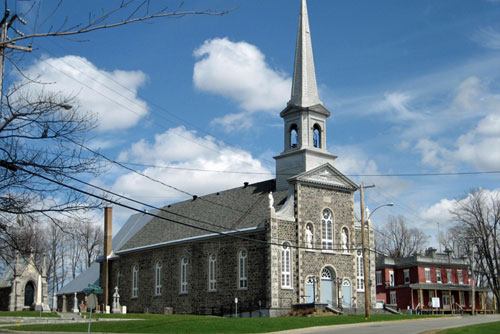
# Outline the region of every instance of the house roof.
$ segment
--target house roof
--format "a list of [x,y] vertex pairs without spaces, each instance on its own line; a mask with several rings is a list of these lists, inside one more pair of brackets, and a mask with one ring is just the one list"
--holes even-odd
[[[215,193],[166,206],[159,212],[158,217],[154,217],[139,231],[125,243],[114,252],[118,253],[139,249],[153,245],[160,245],[174,241],[187,240],[204,236],[212,235],[216,232],[243,231],[258,227],[269,215],[269,203],[268,194],[275,190],[275,179],[265,181],[228,190]],[[279,209],[285,202],[288,192],[280,191],[273,194],[275,209]],[[195,228],[187,225],[193,225],[202,229]]]

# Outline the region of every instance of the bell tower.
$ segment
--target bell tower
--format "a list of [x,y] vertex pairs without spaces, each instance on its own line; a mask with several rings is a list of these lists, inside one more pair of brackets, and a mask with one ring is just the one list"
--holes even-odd
[[284,151],[279,155],[275,157],[276,161],[276,190],[284,190],[288,188],[288,178],[307,171],[326,163],[332,164],[336,157],[328,152],[326,148],[326,119],[330,116],[330,112],[323,106],[319,98],[316,79],[311,38],[306,0],[302,0],[298,29],[291,98],[286,107],[280,114],[284,121]]

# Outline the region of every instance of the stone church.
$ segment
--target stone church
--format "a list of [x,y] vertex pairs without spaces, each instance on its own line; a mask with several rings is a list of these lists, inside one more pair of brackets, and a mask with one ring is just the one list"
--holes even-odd
[[[280,114],[284,121],[283,141],[285,150],[276,157],[276,178],[255,184],[246,183],[240,187],[190,199],[186,201],[166,206],[139,228],[119,247],[105,246],[107,256],[101,262],[100,281],[106,288],[107,305],[112,305],[112,293],[118,288],[121,304],[127,306],[128,312],[136,312],[228,315],[237,312],[242,316],[278,316],[288,313],[295,304],[327,304],[332,310],[356,308],[363,309],[365,300],[361,238],[361,226],[355,214],[354,193],[359,187],[334,167],[336,157],[327,151],[327,119],[331,114],[323,105],[318,95],[306,0],[302,0],[298,31],[291,98],[284,110]],[[370,280],[374,282],[374,254],[368,259]],[[370,228],[368,235],[368,247],[373,249],[373,232]],[[371,301],[375,300],[375,290],[370,288]]]

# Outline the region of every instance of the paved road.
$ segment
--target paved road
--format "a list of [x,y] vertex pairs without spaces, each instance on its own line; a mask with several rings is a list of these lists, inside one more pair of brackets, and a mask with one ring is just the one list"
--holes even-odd
[[340,334],[344,333],[355,334],[415,334],[433,330],[456,327],[460,327],[469,325],[489,322],[500,321],[500,315],[486,315],[445,318],[431,319],[424,319],[403,321],[383,322],[378,322],[361,324],[332,326],[324,327],[318,327],[279,332],[285,334]]

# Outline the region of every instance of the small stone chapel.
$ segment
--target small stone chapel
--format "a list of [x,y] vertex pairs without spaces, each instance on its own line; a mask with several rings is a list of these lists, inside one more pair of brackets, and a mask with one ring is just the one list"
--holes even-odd
[[[276,157],[276,178],[253,184],[246,183],[240,187],[222,191],[166,206],[139,228],[135,229],[133,235],[118,247],[106,247],[106,253],[101,262],[100,278],[101,286],[108,286],[105,303],[112,305],[112,292],[118,287],[121,305],[126,305],[129,312],[223,315],[233,314],[237,311],[240,316],[281,316],[300,304],[321,304],[333,310],[364,309],[365,298],[361,238],[361,226],[355,214],[354,194],[358,186],[334,167],[336,156],[327,151],[327,119],[331,113],[323,106],[318,93],[306,0],[302,0],[296,47],[291,98],[280,115],[284,122],[283,139],[283,152]],[[369,252],[368,265],[369,279],[374,283],[375,261],[373,252]],[[369,226],[367,247],[373,248],[373,231]],[[373,285],[370,290],[371,300],[376,300]]]

